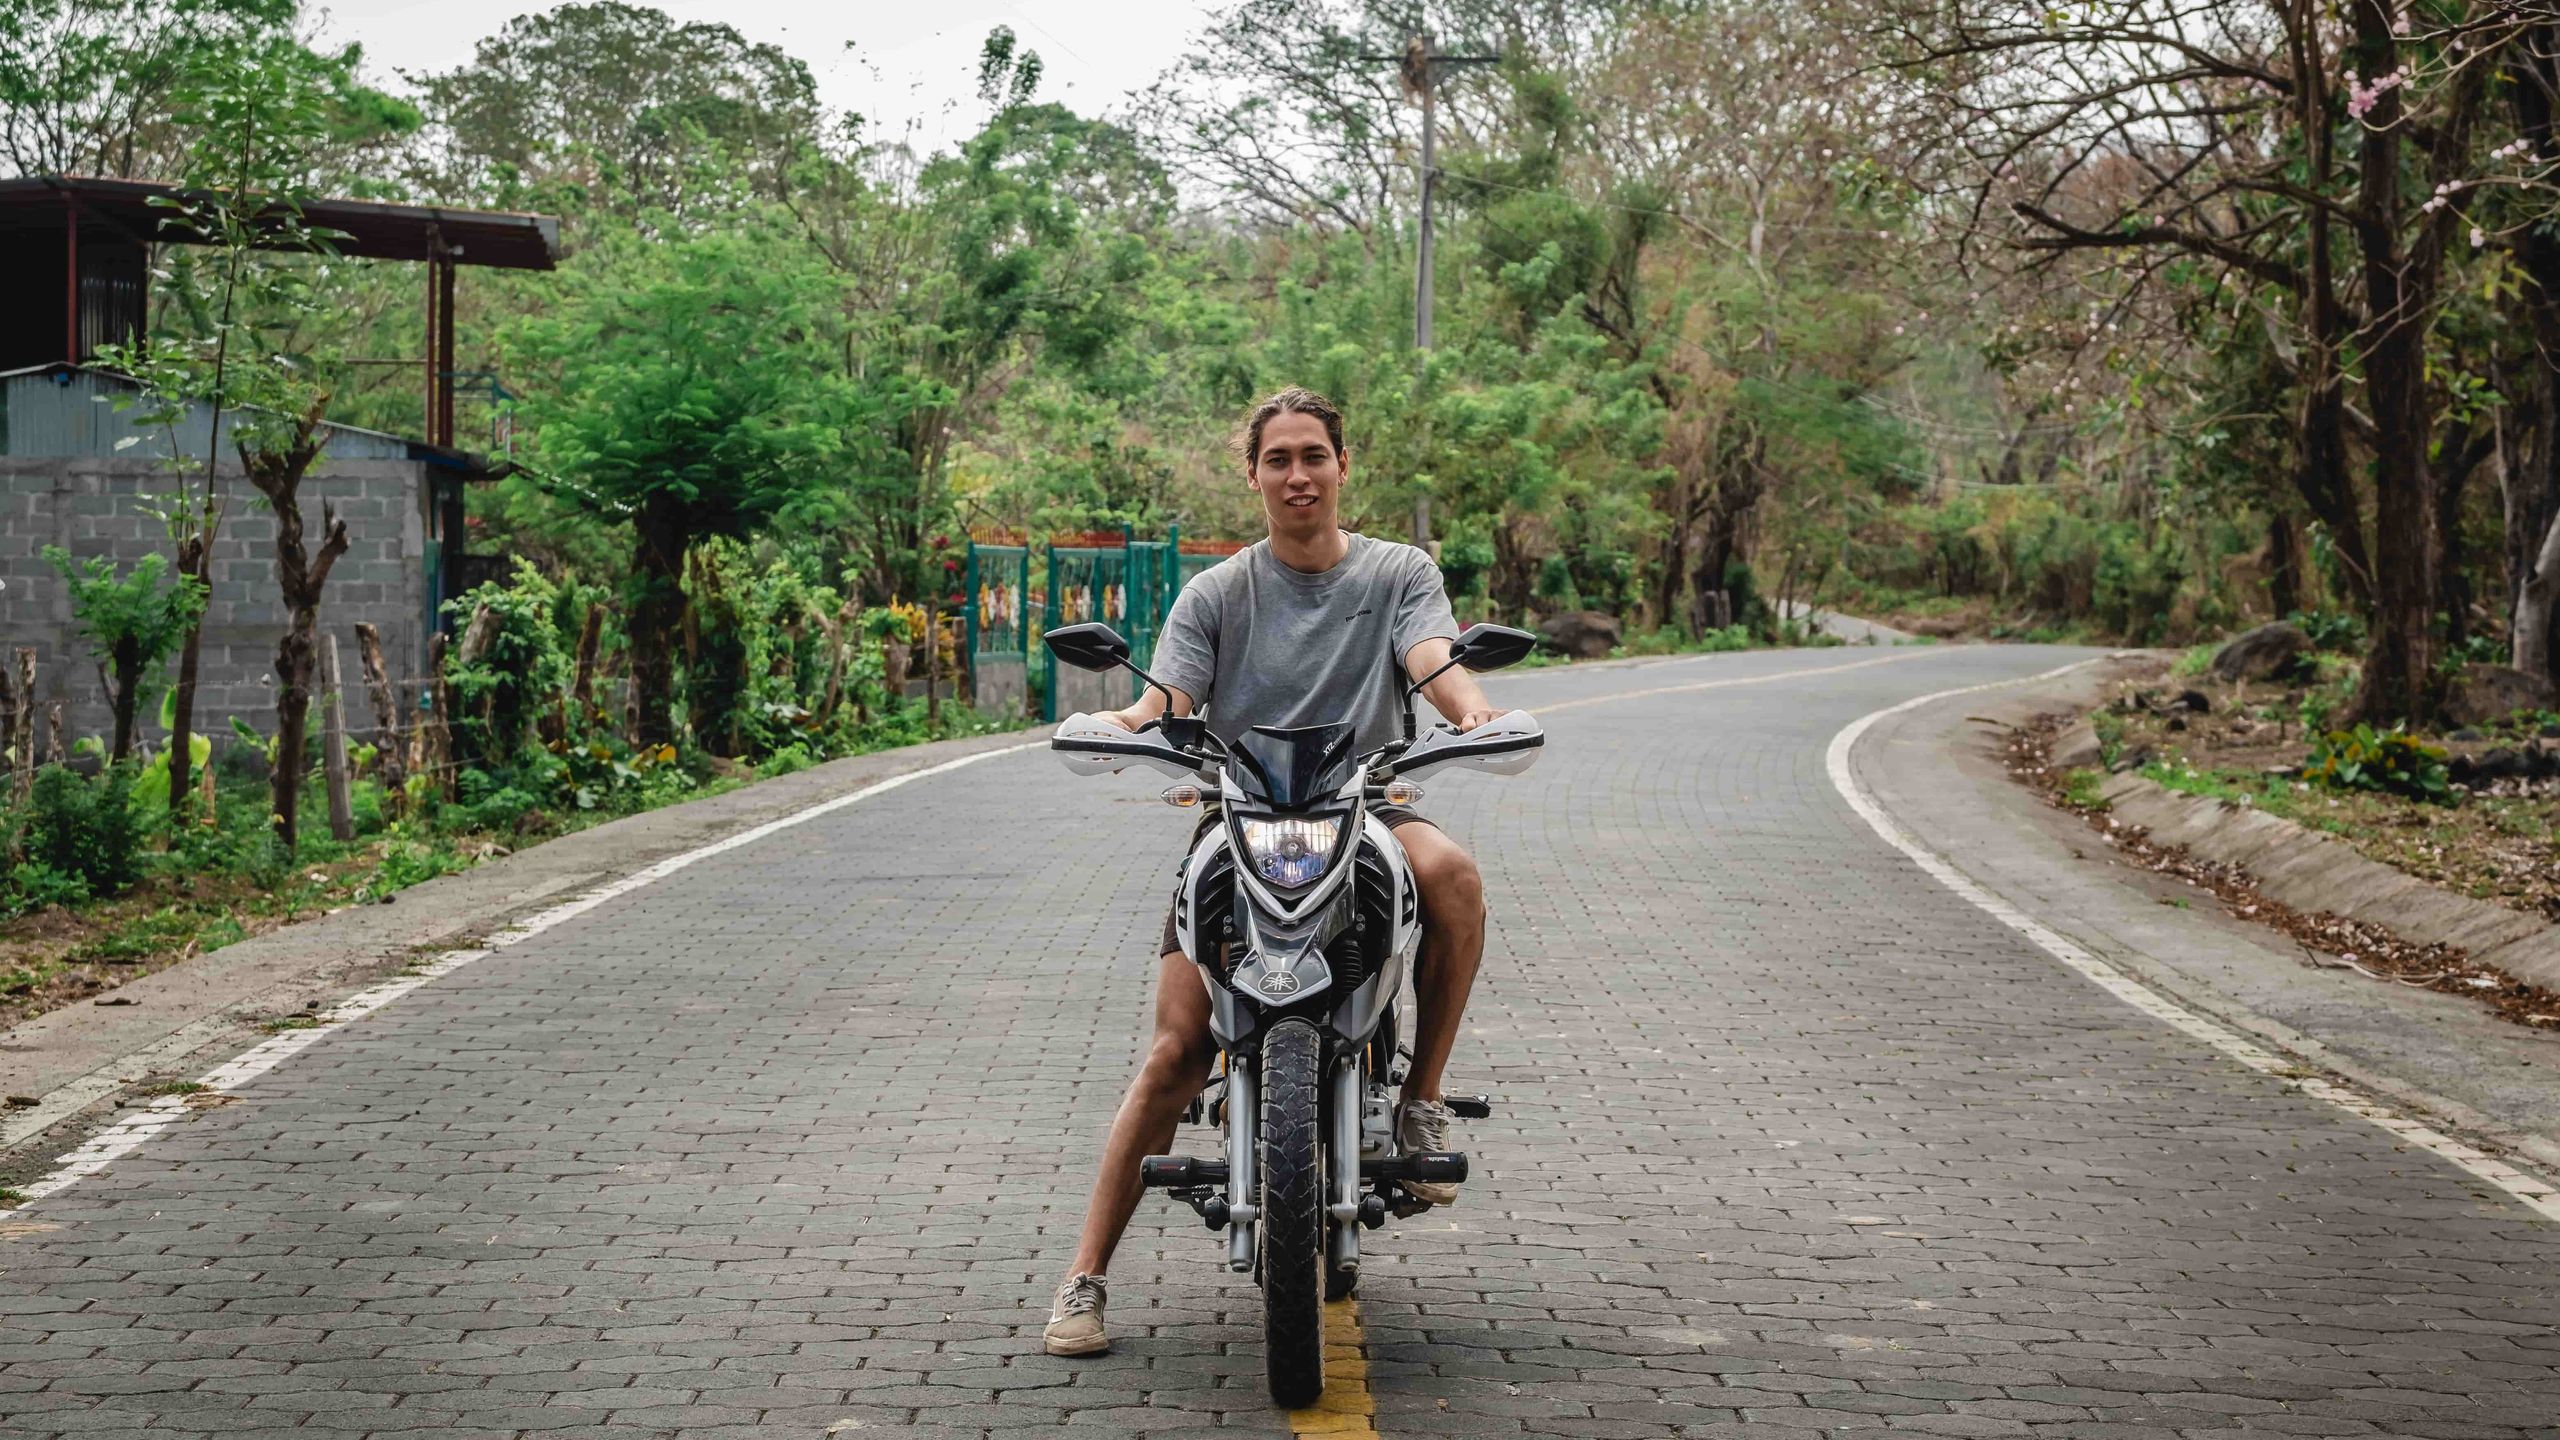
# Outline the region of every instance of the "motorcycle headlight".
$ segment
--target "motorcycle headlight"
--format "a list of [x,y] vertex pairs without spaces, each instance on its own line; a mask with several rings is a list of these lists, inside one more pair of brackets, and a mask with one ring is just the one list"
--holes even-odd
[[1342,817],[1268,820],[1240,817],[1238,823],[1250,866],[1262,880],[1277,885],[1296,888],[1322,875],[1341,835]]

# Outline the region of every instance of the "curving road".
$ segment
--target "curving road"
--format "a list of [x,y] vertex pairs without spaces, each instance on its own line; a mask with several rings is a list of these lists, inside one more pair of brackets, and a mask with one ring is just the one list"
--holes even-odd
[[2049,960],[1888,849],[1830,787],[1823,748],[1844,723],[1916,694],[2043,671],[2087,651],[1934,648],[1749,654],[1501,677],[1495,697],[1548,713],[1550,754],[1524,779],[1444,778],[1423,807],[1478,848],[1492,885],[1497,938],[1452,1078],[1503,1103],[1466,1137],[1478,1168],[1459,1205],[1372,1237],[1357,1332],[1328,1414],[1287,1417],[1263,1401],[1255,1295],[1185,1209],[1150,1200],[1113,1276],[1114,1355],[1075,1363],[1035,1354],[1038,1325],[1079,1220],[1089,1153],[1131,1067],[1145,1011],[1151,936],[1188,816],[1153,804],[1146,779],[1077,781],[1040,753],[1006,755],[904,786],[681,871],[446,977],[320,1043],[80,1185],[28,1207],[0,1241],[0,1435],[871,1435],[1346,1433],[1632,1437],[1896,1431],[1939,1435],[2524,1437],[2560,1432],[2560,1230],[2458,1171],[2144,1017]]

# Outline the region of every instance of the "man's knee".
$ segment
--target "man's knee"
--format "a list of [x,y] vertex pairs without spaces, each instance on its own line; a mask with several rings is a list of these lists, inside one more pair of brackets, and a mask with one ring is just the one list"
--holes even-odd
[[1444,837],[1441,843],[1408,855],[1425,912],[1445,923],[1460,917],[1480,918],[1484,910],[1484,890],[1480,870],[1470,854]]
[[1214,1043],[1205,1030],[1196,1035],[1185,1035],[1159,1030],[1152,1040],[1141,1067],[1140,1084],[1151,1090],[1166,1093],[1196,1091],[1205,1083],[1215,1055]]

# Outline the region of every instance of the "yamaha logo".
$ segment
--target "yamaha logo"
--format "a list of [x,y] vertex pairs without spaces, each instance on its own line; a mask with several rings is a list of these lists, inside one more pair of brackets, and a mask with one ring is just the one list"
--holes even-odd
[[1258,988],[1265,994],[1274,996],[1292,994],[1298,990],[1299,982],[1293,973],[1275,970],[1266,972],[1258,982]]

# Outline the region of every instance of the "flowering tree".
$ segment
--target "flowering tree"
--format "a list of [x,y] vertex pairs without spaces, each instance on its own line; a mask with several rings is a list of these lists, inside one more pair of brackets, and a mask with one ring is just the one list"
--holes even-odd
[[2338,7],[2309,0],[2134,0],[2066,12],[2026,0],[1896,0],[1881,11],[1883,35],[1911,85],[1929,162],[1915,174],[1944,207],[1967,217],[1972,235],[2121,293],[2179,275],[2205,277],[2220,310],[2264,323],[2293,390],[2294,487],[2333,540],[2347,582],[2374,622],[2355,712],[2379,720],[2426,715],[2436,704],[2448,500],[2490,448],[2456,422],[2462,408],[2429,353],[2455,268],[2491,240],[2479,217],[2485,165],[2536,164],[2512,139],[2489,140],[2496,77],[2549,41],[2539,7],[2512,0],[2352,0]]

